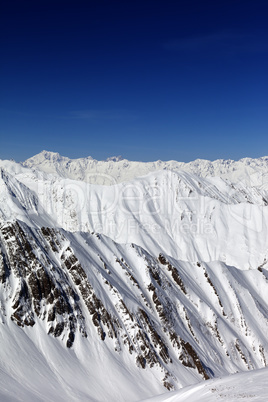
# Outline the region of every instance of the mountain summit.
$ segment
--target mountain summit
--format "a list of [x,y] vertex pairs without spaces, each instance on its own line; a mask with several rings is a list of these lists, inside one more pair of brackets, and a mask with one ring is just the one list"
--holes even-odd
[[268,157],[263,157],[255,159],[248,158],[244,158],[238,161],[221,159],[213,161],[198,159],[188,163],[173,161],[138,162],[125,160],[121,156],[115,157],[111,157],[104,161],[99,161],[90,157],[75,159],[60,156],[59,154],[54,152],[43,151],[22,163],[23,166],[40,170],[47,173],[59,174],[61,177],[90,182],[94,180],[95,184],[104,184],[109,185],[126,181],[132,180],[137,177],[153,172],[164,170],[184,171],[195,174],[201,177],[221,177],[228,178],[233,182],[238,182],[242,180],[246,180],[248,185],[253,185],[248,181],[254,178],[254,174],[261,172],[265,185],[268,181]]
[[[267,159],[232,161],[196,161],[189,164],[180,164],[174,161],[145,164],[123,160],[95,161],[89,158],[73,160],[45,151],[21,164],[0,160],[0,333],[2,345],[0,352],[0,396],[10,400],[45,401],[54,400],[135,401],[204,381],[235,373],[267,367],[268,357],[268,306],[267,302],[268,280],[268,201],[265,183]],[[145,176],[139,176],[143,169],[148,170]]]

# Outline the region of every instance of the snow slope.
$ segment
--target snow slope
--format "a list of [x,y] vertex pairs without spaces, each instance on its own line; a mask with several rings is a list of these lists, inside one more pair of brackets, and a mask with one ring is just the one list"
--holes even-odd
[[267,299],[268,273],[266,269],[242,271],[218,262],[206,264],[178,261],[162,254],[155,258],[134,244],[121,245],[102,235],[85,233],[72,233],[47,228],[37,229],[29,228],[25,223],[2,223],[0,232],[1,248],[0,271],[0,302],[1,334],[0,365],[4,380],[10,389],[13,381],[17,384],[13,391],[21,385],[26,395],[29,391],[34,399],[38,394],[48,401],[53,393],[69,400],[133,401],[161,393],[166,389],[177,389],[207,379],[241,371],[251,370],[267,366],[268,346],[266,335],[268,328],[268,308]]
[[261,370],[255,370],[254,372],[246,373],[241,373],[226,377],[210,380],[205,383],[203,383],[193,386],[186,387],[180,391],[176,392],[172,392],[168,395],[164,394],[164,395],[145,400],[142,402],[214,402],[218,400],[229,402],[245,401],[267,402],[268,386],[267,380],[268,370],[266,368]]
[[[267,288],[268,284],[268,200],[265,186],[258,184],[258,180],[266,174],[266,159],[219,162],[197,161],[185,170],[158,170],[156,165],[137,164],[135,169],[124,167],[119,159],[96,163],[91,159],[72,162],[58,155],[44,152],[23,165],[8,161],[0,161],[0,394],[1,400],[47,401],[51,400],[136,401],[198,383],[198,388],[184,388],[175,398],[195,397],[196,393],[218,398],[228,394],[238,398],[240,391],[229,391],[216,382],[215,391],[210,386],[212,379],[248,370],[258,378],[259,369],[267,366],[268,356],[267,328],[268,324]],[[80,174],[94,164],[100,175],[109,177],[109,185],[93,184]],[[149,167],[155,170],[136,178],[142,170]],[[131,181],[124,181],[129,173]]]
[[248,185],[263,186],[267,189],[268,179],[268,157],[263,157],[255,159],[249,158],[244,158],[238,161],[220,159],[213,161],[198,159],[192,162],[187,163],[174,161],[136,162],[120,158],[109,158],[105,161],[100,161],[96,160],[91,157],[75,159],[64,157],[54,152],[42,151],[42,152],[26,160],[22,165],[33,169],[37,169],[43,172],[57,174],[62,177],[89,182],[93,184],[104,184],[109,185],[126,181],[132,180],[137,177],[146,175],[151,172],[162,170],[172,170],[177,171],[181,170],[196,174],[201,177],[222,177],[230,179],[233,183],[243,182]]
[[[111,186],[103,186],[51,176],[39,176],[28,169],[14,175],[9,167],[2,172],[2,213],[3,217],[26,219],[28,225],[45,225],[57,227],[70,231],[92,231],[104,234],[121,243],[135,243],[145,248],[150,254],[155,255],[162,251],[177,259],[189,261],[210,261],[219,260],[242,269],[255,269],[266,261],[268,249],[267,239],[268,217],[267,198],[262,189],[231,184],[220,178],[202,178],[186,172],[159,171],[136,179],[132,181]],[[6,192],[10,194],[10,203],[5,202]],[[22,197],[20,211],[18,205],[18,197]],[[13,198],[13,193],[18,195]]]

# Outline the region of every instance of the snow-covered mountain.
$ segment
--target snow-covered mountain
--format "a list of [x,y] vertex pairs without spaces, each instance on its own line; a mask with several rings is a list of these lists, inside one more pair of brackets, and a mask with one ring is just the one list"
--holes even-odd
[[[162,251],[177,259],[189,261],[210,261],[219,260],[242,269],[256,268],[266,260],[268,251],[267,239],[268,233],[268,208],[266,208],[268,197],[265,190],[258,187],[247,187],[242,183],[234,184],[219,177],[204,178],[182,171],[178,172],[166,170],[154,172],[140,178],[110,186],[93,185],[82,181],[77,181],[49,175],[23,168],[21,173],[13,173],[14,168],[7,167],[2,174],[2,202],[0,206],[0,213],[7,220],[15,216],[30,225],[42,226],[49,222],[49,226],[60,228],[73,232],[78,231],[99,232],[121,243],[134,243],[143,247],[152,255],[157,255]],[[21,197],[22,206],[19,211],[18,201]],[[7,198],[6,191],[9,195],[9,202],[5,201]]]
[[186,163],[174,161],[167,161],[143,162],[129,161],[120,157],[115,157],[109,158],[105,161],[100,161],[96,160],[91,157],[75,159],[64,157],[54,152],[43,151],[27,160],[21,164],[32,169],[37,169],[47,173],[57,174],[64,178],[77,180],[81,180],[95,184],[100,184],[111,185],[125,181],[133,180],[134,178],[145,175],[151,172],[162,170],[184,171],[196,174],[201,177],[227,177],[233,182],[244,182],[250,185],[258,186],[267,185],[268,181],[268,156],[255,159],[249,158],[244,158],[238,161],[230,160],[219,160],[211,161],[199,159],[192,162]]
[[[174,167],[141,164],[143,168],[152,170],[140,178],[141,168],[124,168],[121,161],[96,162],[91,159],[71,161],[56,154],[44,152],[22,164],[0,160],[0,338],[1,400],[49,401],[54,400],[135,401],[229,374],[267,367],[268,357],[268,304],[267,300],[268,282],[268,199],[265,185],[260,185],[267,168],[267,158],[234,162],[209,162],[214,167],[213,177],[209,177],[206,161],[200,162],[204,170],[192,172],[187,167],[182,170]],[[93,184],[82,175],[83,169],[91,169],[95,162],[97,173],[121,182],[108,185]]]

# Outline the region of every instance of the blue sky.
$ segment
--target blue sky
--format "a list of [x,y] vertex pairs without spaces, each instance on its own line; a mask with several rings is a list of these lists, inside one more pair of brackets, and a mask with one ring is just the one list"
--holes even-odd
[[206,159],[256,157],[268,155],[268,5],[267,1],[227,0],[212,1],[190,0],[81,1],[61,0],[9,1],[1,5],[0,16],[1,60],[0,111],[0,158],[21,161],[45,149],[73,158],[89,156],[100,159],[119,154],[128,159],[148,161],[158,159],[188,161],[198,158]]

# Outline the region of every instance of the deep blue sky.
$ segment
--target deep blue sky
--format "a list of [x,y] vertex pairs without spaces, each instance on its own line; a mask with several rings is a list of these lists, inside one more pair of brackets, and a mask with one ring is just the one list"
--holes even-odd
[[268,0],[212,0],[157,1],[141,0],[108,1],[56,0],[15,1],[10,0],[0,5],[0,38],[1,42],[0,85],[0,159],[23,160],[45,149],[73,158],[90,155],[99,160],[115,154],[131,160],[175,160],[188,161],[198,158],[204,159],[258,157],[268,154]]

